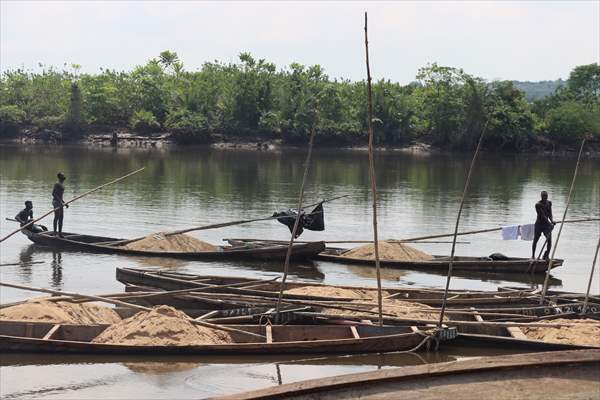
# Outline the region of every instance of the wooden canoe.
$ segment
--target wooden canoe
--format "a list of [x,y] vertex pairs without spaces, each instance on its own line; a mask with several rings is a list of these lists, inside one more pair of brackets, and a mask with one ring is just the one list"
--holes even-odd
[[270,354],[345,354],[398,351],[413,349],[423,341],[428,333],[411,326],[338,326],[258,325],[242,325],[233,327],[246,331],[264,335],[268,338],[263,343],[249,342],[248,336],[232,333],[233,344],[213,344],[189,346],[145,346],[91,343],[108,325],[78,325],[0,320],[0,352],[49,353],[121,354],[152,354],[156,355],[175,354],[232,354],[236,355],[245,354],[265,355]]
[[[200,291],[211,291],[217,293],[233,293],[270,298],[277,297],[279,290],[279,282],[265,280],[263,281],[246,278],[199,275],[157,270],[125,268],[116,268],[116,279],[122,283],[162,289],[168,291],[196,288]],[[521,306],[526,307],[539,305],[539,296],[535,289],[523,289],[491,291],[450,290],[447,305],[452,306]],[[386,298],[394,298],[406,301],[411,301],[432,306],[441,306],[444,291],[439,289],[421,288],[395,288],[386,287],[382,289],[388,294]],[[309,282],[286,282],[286,290],[302,287],[321,288],[333,288],[374,291],[376,288],[368,288],[342,285],[338,286]],[[547,303],[555,302],[559,307],[563,304],[571,304],[581,300],[584,295],[563,293],[557,294],[548,290]],[[355,298],[334,297],[319,295],[306,295],[285,293],[285,299],[302,299],[320,301],[349,301]],[[591,301],[597,306],[600,300],[594,296]],[[211,285],[216,286],[232,286],[234,287],[210,288]],[[238,287],[248,281],[248,287]]]
[[524,398],[532,400],[563,399],[588,399],[597,398],[600,393],[600,350],[571,350],[564,351],[489,357],[387,369],[363,373],[358,373],[303,381],[232,395],[217,397],[221,400],[296,399],[361,399],[365,400],[384,399],[429,400],[454,398],[469,400],[478,400],[482,398],[492,400]]
[[[458,256],[454,258],[453,271],[470,271],[504,273],[545,273],[548,266],[548,261],[544,260],[537,260],[533,261],[527,258],[520,258],[512,257],[507,260],[492,260],[487,257],[474,257]],[[404,261],[380,260],[380,265],[385,267],[401,269],[419,270],[426,271],[442,271],[445,273],[448,271],[450,256],[434,256],[434,259],[430,261]],[[344,256],[348,249],[336,248],[329,248],[329,247],[315,257],[316,260],[321,260],[340,263],[374,266],[374,260],[368,260]],[[563,263],[562,259],[553,260],[552,268],[560,267]]]
[[[178,252],[135,250],[116,245],[110,245],[110,242],[120,242],[125,239],[70,233],[63,233],[63,239],[52,232],[36,233],[26,230],[21,231],[33,242],[39,245],[48,246],[59,249],[89,252],[119,254],[152,257],[163,257],[196,260],[266,260],[285,260],[288,246],[276,244],[248,244],[236,246],[219,246],[217,251],[189,252]],[[297,243],[292,247],[292,259],[311,259],[326,248],[324,242]]]

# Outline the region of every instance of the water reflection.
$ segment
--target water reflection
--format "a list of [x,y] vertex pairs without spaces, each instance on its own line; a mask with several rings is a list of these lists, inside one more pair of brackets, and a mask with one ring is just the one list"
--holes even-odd
[[52,287],[59,289],[62,287],[62,252],[53,250],[52,253],[52,262],[51,260],[52,276],[51,283]]

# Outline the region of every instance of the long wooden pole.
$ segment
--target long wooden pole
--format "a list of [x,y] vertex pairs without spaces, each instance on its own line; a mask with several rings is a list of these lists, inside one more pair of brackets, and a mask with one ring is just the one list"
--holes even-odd
[[[549,278],[554,258],[564,224],[561,224],[556,240],[552,249],[552,253],[549,260],[540,300],[540,304],[544,303],[546,293],[548,286]],[[580,163],[583,152],[585,141],[585,137],[581,143],[580,149],[574,171],[568,196],[566,205],[564,211],[562,220],[565,220],[571,200]]]
[[[117,299],[77,293],[73,293],[42,288],[33,287],[22,285],[3,282],[0,282],[0,286],[9,287],[19,289],[53,294],[61,296],[67,296],[75,298],[86,298],[95,301],[103,302],[115,305],[136,309],[142,311],[151,311],[151,308],[125,302]],[[241,330],[222,326],[205,322],[188,317],[189,321],[195,324],[218,330],[247,335],[257,338],[264,339],[264,336]]]
[[586,310],[592,283],[595,270],[595,266],[597,261],[598,254],[600,249],[600,237],[599,237],[597,246],[596,248],[594,257],[591,270],[590,272],[590,276],[587,288],[586,294],[582,308],[581,315],[585,314]]
[[308,150],[305,162],[304,172],[301,184],[297,209],[298,211],[291,234],[286,254],[284,265],[284,269],[276,306],[276,318],[278,318],[280,310],[287,277],[289,270],[289,265],[296,233],[300,222],[305,186],[308,176],[310,165],[315,134],[316,130],[316,126],[313,126],[312,128],[308,146]]
[[368,40],[368,25],[367,12],[365,12],[364,24],[365,44],[365,53],[367,76],[368,108],[368,119],[367,123],[368,129],[368,137],[369,173],[371,185],[373,216],[373,239],[375,260],[377,284],[378,298],[379,324],[383,326],[383,311],[381,285],[381,278],[379,254],[377,220],[377,198],[376,179],[374,161],[374,151],[373,147],[374,138],[372,122],[373,118],[372,95],[372,81],[370,71]]
[[443,321],[446,305],[449,288],[452,275],[456,242],[460,220],[464,204],[469,187],[473,171],[481,145],[486,131],[491,118],[488,118],[484,126],[481,134],[479,138],[475,152],[471,162],[464,188],[456,220],[452,246],[446,284],[442,304],[438,326],[441,328]]
[[[138,173],[145,169],[144,167],[141,168],[126,175],[111,181],[99,186],[76,197],[66,202],[65,205],[67,205],[92,193],[93,193],[105,187],[120,181],[126,178]],[[12,232],[1,239],[0,238],[0,243],[15,234],[37,222],[56,211],[62,208],[62,206],[53,209],[44,214],[40,217],[36,219],[29,222],[18,229]]]

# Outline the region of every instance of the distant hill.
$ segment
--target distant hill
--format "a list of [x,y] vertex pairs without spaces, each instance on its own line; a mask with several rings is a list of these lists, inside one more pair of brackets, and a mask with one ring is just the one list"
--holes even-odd
[[533,101],[550,95],[560,86],[566,85],[566,81],[560,79],[552,81],[541,81],[537,82],[523,81],[513,81],[514,86],[525,93],[525,96],[528,101]]

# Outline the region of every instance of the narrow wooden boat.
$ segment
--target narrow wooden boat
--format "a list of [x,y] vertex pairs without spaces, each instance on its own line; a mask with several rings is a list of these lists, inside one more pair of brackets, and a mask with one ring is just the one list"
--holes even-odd
[[[223,260],[228,259],[249,260],[253,259],[264,260],[284,260],[287,252],[287,246],[278,244],[245,244],[229,246],[219,246],[218,251],[188,252],[153,251],[128,249],[118,243],[125,239],[73,233],[64,233],[62,238],[52,232],[34,233],[27,230],[21,231],[33,242],[39,245],[48,246],[59,249],[89,252],[118,254],[142,256],[163,257],[197,260]],[[292,259],[311,259],[326,248],[324,242],[297,243],[292,247]],[[115,241],[115,245],[110,244]]]
[[265,335],[266,342],[252,342],[247,335],[231,333],[234,343],[230,344],[213,344],[189,346],[146,346],[91,343],[92,340],[106,329],[108,325],[74,325],[0,320],[0,352],[71,353],[104,354],[152,354],[156,355],[175,354],[238,354],[318,354],[387,352],[413,349],[425,340],[434,331],[423,331],[415,327],[407,326],[338,326],[258,325],[231,326],[245,331]]
[[[505,260],[493,260],[488,257],[473,257],[459,256],[454,258],[453,267],[453,271],[470,271],[504,273],[545,273],[548,266],[548,261],[544,260],[533,260],[526,258],[520,258],[512,257]],[[391,268],[430,271],[442,271],[446,273],[448,269],[450,261],[450,256],[434,256],[434,259],[430,261],[402,261],[380,260],[380,265]],[[374,260],[368,260],[344,256],[348,249],[336,248],[327,248],[315,257],[316,260],[321,260],[340,263],[374,266]],[[552,269],[562,265],[564,260],[560,259],[553,260]]]
[[487,357],[447,362],[395,368],[302,381],[217,398],[221,400],[297,399],[391,399],[444,399],[453,398],[469,400],[480,400],[484,395],[486,399],[493,400],[516,398],[524,398],[537,400],[554,399],[588,399],[597,398],[600,392],[600,350],[571,350],[566,351]]
[[[197,288],[201,291],[209,291],[217,293],[234,293],[265,298],[273,298],[278,296],[280,283],[272,280],[257,280],[246,278],[210,276],[144,269],[116,268],[116,279],[122,283],[157,288],[168,291]],[[447,306],[508,307],[531,307],[539,305],[538,291],[534,289],[523,289],[491,291],[451,290],[447,302]],[[400,300],[417,302],[431,306],[441,306],[444,290],[425,288],[394,288],[386,287],[382,289],[388,294],[385,298],[395,298]],[[549,291],[545,304],[555,306],[559,308],[563,305],[569,305],[581,300],[584,295],[576,294],[559,294]],[[323,288],[334,288],[364,291],[375,291],[375,288],[370,288],[350,286],[338,286],[309,282],[286,282],[286,290],[302,287],[310,287],[316,290]],[[356,298],[335,297],[324,295],[292,294],[286,292],[285,299],[300,299],[320,301],[349,301]],[[593,307],[600,307],[600,299],[592,297]]]

